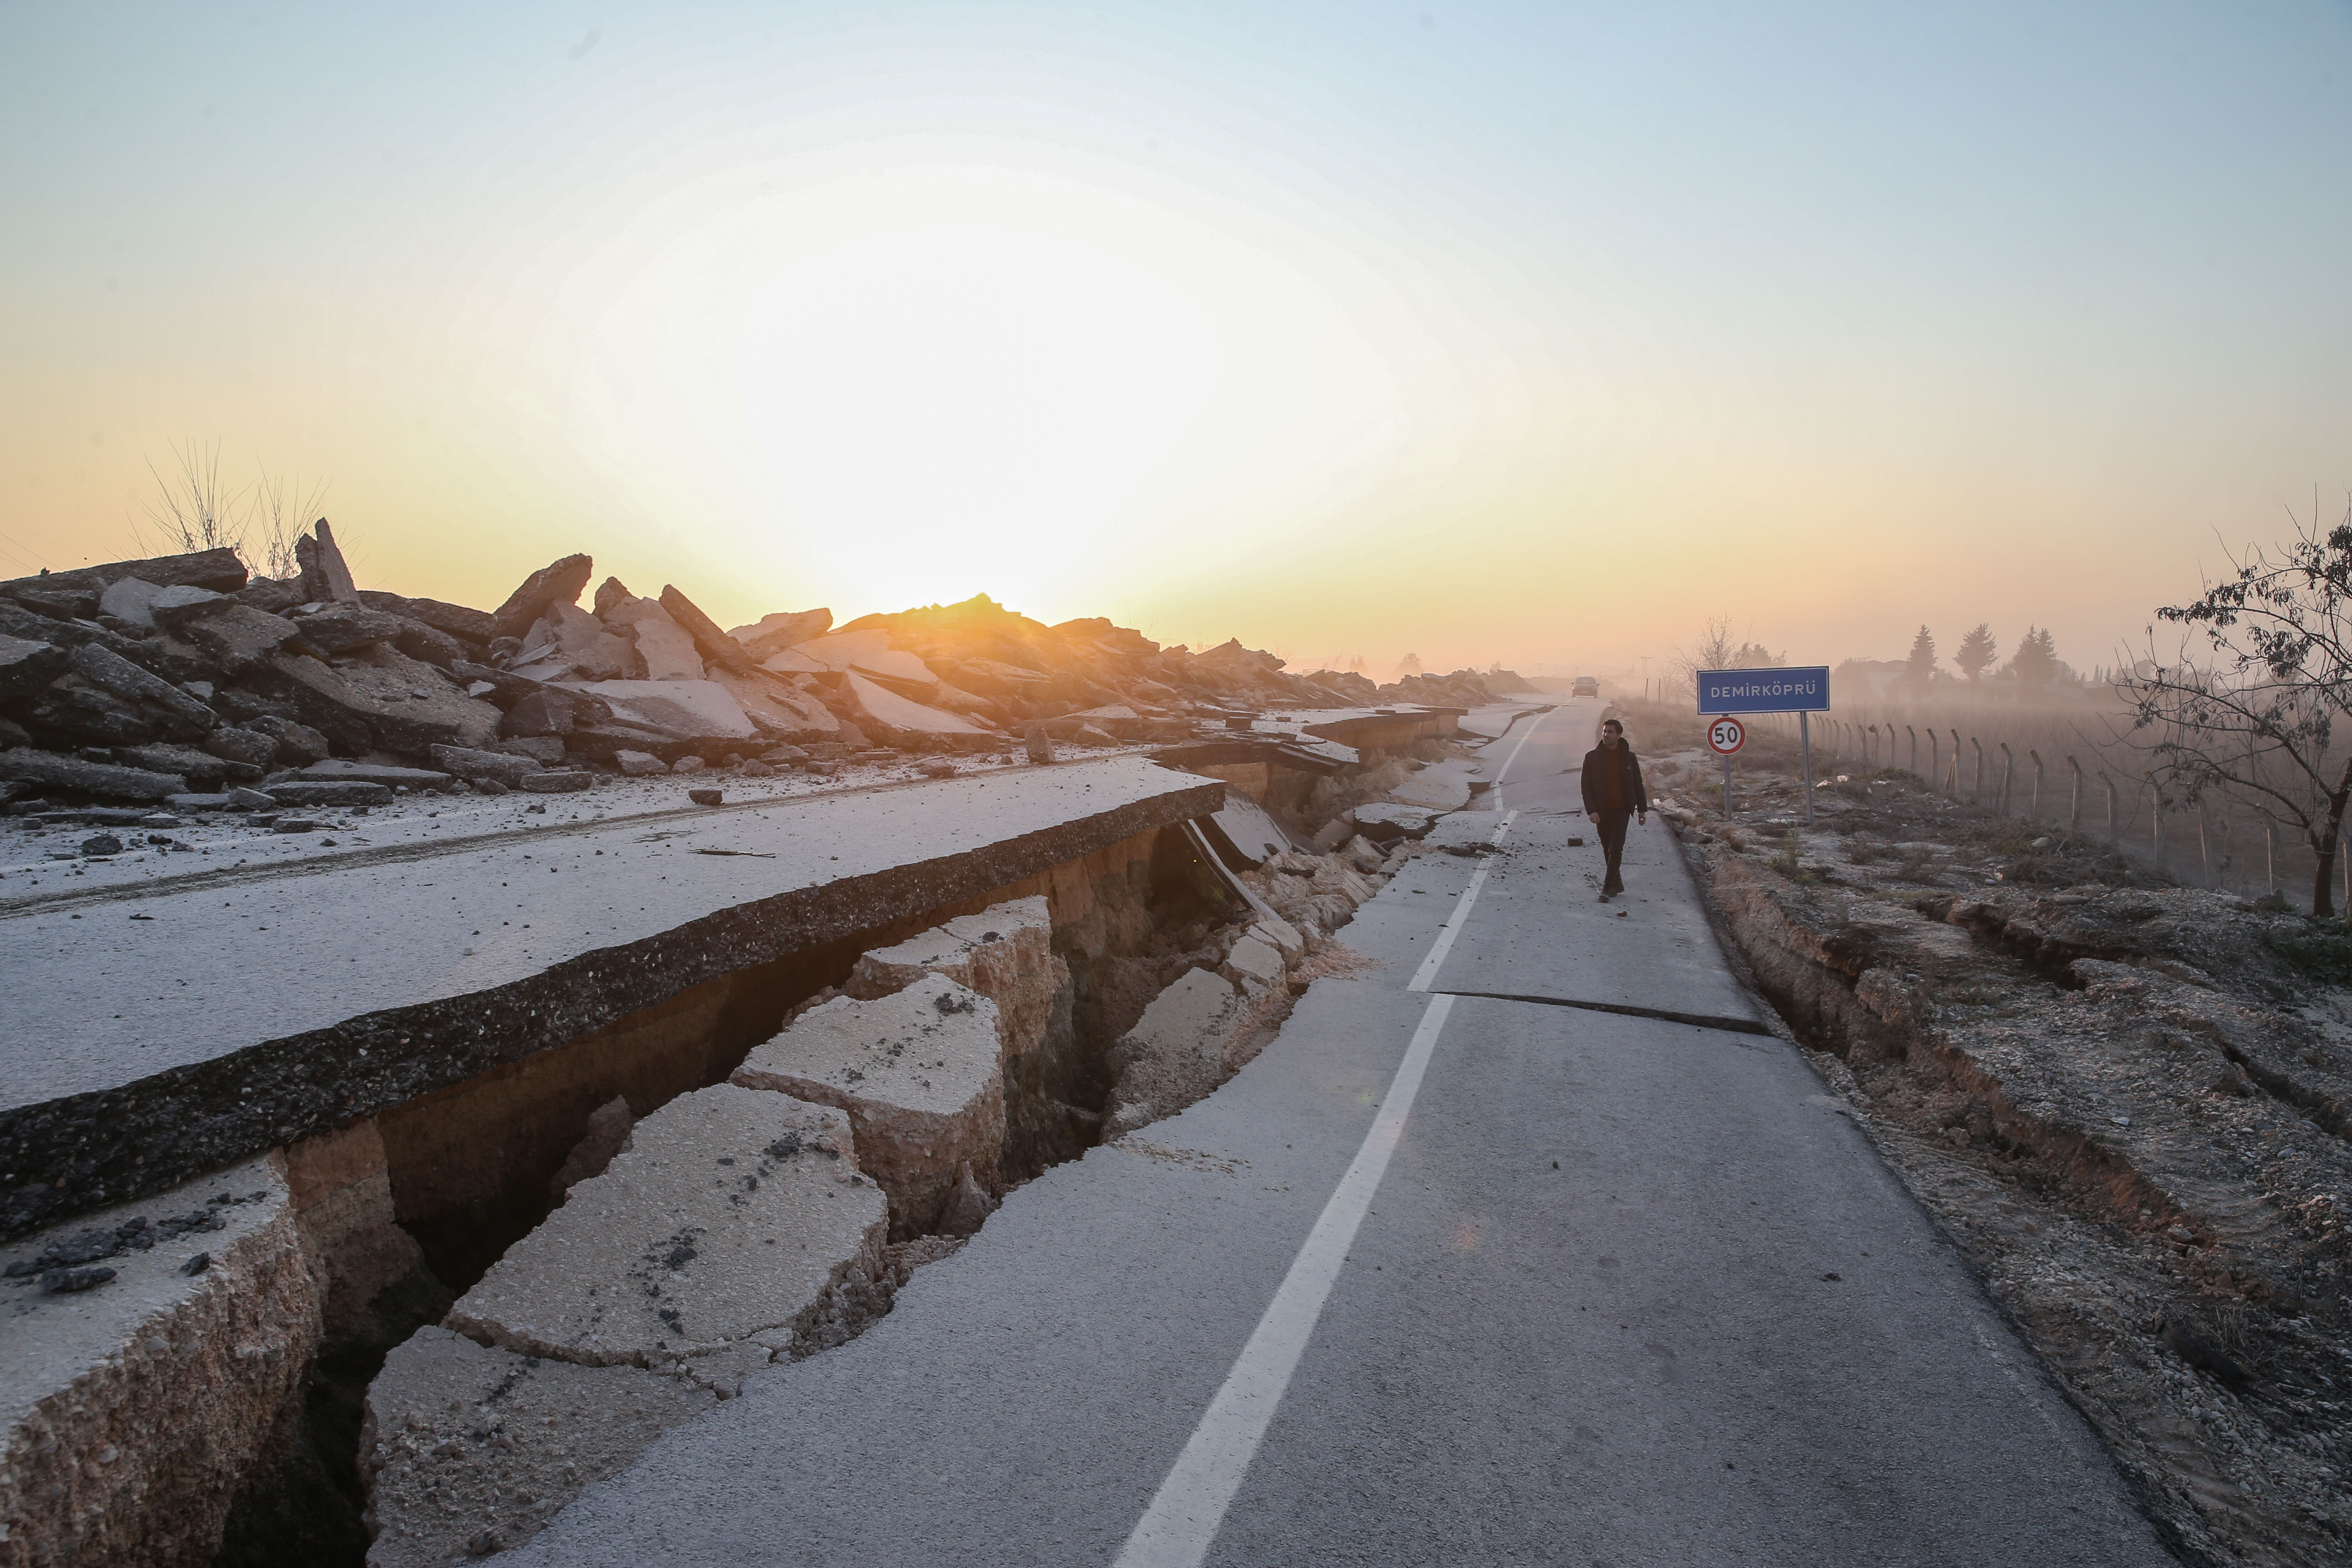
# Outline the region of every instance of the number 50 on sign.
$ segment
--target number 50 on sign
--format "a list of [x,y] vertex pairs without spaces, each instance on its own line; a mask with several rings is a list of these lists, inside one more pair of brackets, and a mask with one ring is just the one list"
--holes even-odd
[[1744,742],[1745,735],[1744,726],[1736,719],[1726,717],[1715,719],[1708,731],[1708,743],[1713,751],[1727,757],[1739,750]]

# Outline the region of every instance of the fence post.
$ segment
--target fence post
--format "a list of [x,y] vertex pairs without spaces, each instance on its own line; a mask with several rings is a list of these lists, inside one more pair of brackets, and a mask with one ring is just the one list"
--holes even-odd
[[1958,799],[1958,773],[1960,758],[1960,736],[1956,727],[1949,731],[1954,743],[1954,751],[1947,778],[1946,796],[1952,799]]
[[1918,735],[1916,727],[1906,724],[1905,728],[1909,737],[1909,770],[1915,776],[1918,776],[1916,752],[1917,748]]
[[1939,743],[1937,732],[1931,726],[1927,732],[1931,749],[1930,768],[1929,773],[1923,780],[1931,791],[1939,785],[1942,774]]
[[2010,807],[2014,763],[2013,754],[2006,742],[1997,742],[2004,760],[2000,782],[1998,812],[2006,820]]
[[2277,871],[2278,829],[2276,820],[2266,812],[2263,814],[2266,830],[2266,873],[2267,893],[2274,898],[2278,892]]
[[2030,812],[2030,820],[2038,825],[2043,787],[2044,765],[2036,750],[2029,748],[2029,756],[2033,765],[2033,791]]
[[2213,868],[2207,804],[2200,795],[2193,803],[2196,807],[2201,879],[2206,887],[2213,886]]
[[2159,872],[2164,869],[2163,810],[2160,790],[2151,779],[2149,785],[2152,815],[2151,826],[2151,846],[2154,861]]
[[1974,776],[1969,804],[1981,805],[1984,790],[1985,758],[1979,737],[1970,736],[1969,742],[1975,754]]
[[2073,776],[2069,821],[2069,833],[2071,837],[2079,837],[2082,829],[2082,802],[2084,777],[2078,760],[2071,753],[2067,759]]
[[2105,836],[2108,846],[2112,848],[2119,846],[2119,818],[2116,784],[2113,776],[2103,768],[2100,773],[2105,788],[2106,811]]

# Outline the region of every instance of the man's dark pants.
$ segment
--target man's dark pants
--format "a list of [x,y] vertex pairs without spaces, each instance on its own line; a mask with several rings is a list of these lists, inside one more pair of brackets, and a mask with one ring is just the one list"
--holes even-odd
[[1621,876],[1621,864],[1628,826],[1633,815],[1629,812],[1603,812],[1594,816],[1605,858],[1606,873],[1602,891],[1609,894],[1622,893],[1624,889]]

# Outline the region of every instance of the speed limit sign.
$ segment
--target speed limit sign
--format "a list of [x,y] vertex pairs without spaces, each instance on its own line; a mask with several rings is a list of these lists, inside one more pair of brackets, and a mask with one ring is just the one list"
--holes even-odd
[[1717,753],[1727,757],[1740,749],[1744,742],[1745,734],[1744,726],[1736,719],[1726,717],[1715,719],[1708,732],[1708,742],[1711,749]]

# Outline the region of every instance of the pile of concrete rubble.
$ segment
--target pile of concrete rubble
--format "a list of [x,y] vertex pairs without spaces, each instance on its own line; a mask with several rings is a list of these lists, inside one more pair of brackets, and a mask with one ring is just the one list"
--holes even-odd
[[357,587],[324,519],[299,542],[299,577],[258,579],[226,548],[0,581],[0,799],[127,800],[175,810],[376,805],[398,786],[551,793],[588,788],[600,774],[644,775],[715,767],[825,772],[860,752],[982,753],[1181,740],[1239,710],[1364,705],[1386,700],[1480,704],[1519,683],[1505,674],[1411,678],[1412,694],[1350,672],[1286,673],[1283,659],[1231,642],[1201,652],[1166,647],[1099,617],[1048,626],[980,597],[834,626],[827,609],[783,612],[725,631],[674,585],[648,597],[607,576],[583,608],[593,563],[573,554],[533,574],[494,611]]

